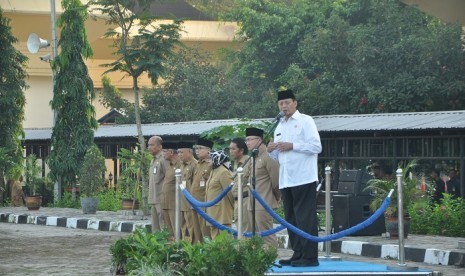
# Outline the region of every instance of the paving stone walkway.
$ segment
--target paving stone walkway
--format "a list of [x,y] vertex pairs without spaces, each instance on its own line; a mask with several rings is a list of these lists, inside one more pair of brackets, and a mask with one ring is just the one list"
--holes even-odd
[[[139,212],[135,215],[130,211],[121,211],[115,212],[99,211],[95,214],[83,214],[81,209],[61,208],[51,208],[43,207],[36,211],[31,211],[24,207],[0,207],[0,222],[6,223],[29,224],[106,231],[131,232],[138,227],[146,227],[150,229],[150,220]],[[405,241],[405,260],[410,261],[436,265],[447,265],[465,267],[465,238],[457,238],[437,236],[410,235]],[[331,252],[338,253],[385,259],[398,259],[398,240],[380,236],[348,236],[331,242]],[[287,248],[287,234],[285,230],[278,233],[281,248]],[[324,243],[319,243],[319,249],[324,252]],[[319,234],[324,237],[324,232]]]

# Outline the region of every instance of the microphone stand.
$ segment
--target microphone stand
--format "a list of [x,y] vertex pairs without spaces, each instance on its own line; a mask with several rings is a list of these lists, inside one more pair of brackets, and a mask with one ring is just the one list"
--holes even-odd
[[[256,164],[256,156],[257,156],[259,152],[258,147],[256,147],[252,150],[251,154],[252,160],[252,177],[251,182],[253,188],[255,191],[256,183],[256,172],[255,168]],[[256,232],[256,212],[255,214],[256,206],[256,201],[255,198],[252,202],[252,236],[255,236]],[[261,145],[261,143],[258,144]]]
[[[282,111],[277,115],[277,116],[273,125],[272,126],[266,133],[261,141],[255,145],[251,152],[251,154],[246,160],[243,165],[243,169],[252,157],[253,158],[252,163],[252,176],[251,183],[254,190],[255,190],[256,180],[256,170],[255,172],[256,159],[255,157],[257,156],[259,152],[259,148],[263,143],[264,139],[268,137],[271,133],[276,128],[280,121],[283,115],[284,115]],[[256,217],[255,213],[256,205],[256,201],[255,198],[252,202],[252,236],[255,236],[256,232],[256,225],[255,227]],[[233,176],[233,182],[237,175],[237,171]],[[238,195],[241,196],[243,195]]]

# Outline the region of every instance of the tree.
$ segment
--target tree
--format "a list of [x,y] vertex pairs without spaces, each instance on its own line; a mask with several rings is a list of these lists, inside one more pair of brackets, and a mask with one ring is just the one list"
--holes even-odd
[[[464,108],[463,94],[465,87],[465,60],[461,38],[461,26],[446,24],[398,1],[356,1],[358,5],[344,5],[345,12],[333,11],[325,26],[321,26],[313,35],[309,34],[301,49],[302,55],[306,61],[303,67],[318,68],[319,77],[311,80],[305,94],[314,97],[317,91],[321,94],[326,93],[325,97],[318,102],[326,109],[326,113],[360,113],[428,111],[458,109]],[[306,106],[313,111],[320,112],[308,105]]]
[[104,75],[102,78],[102,84],[101,95],[99,100],[105,108],[114,109],[124,116],[119,117],[115,117],[115,124],[122,124],[133,123],[135,120],[134,109],[134,105],[127,100],[122,97],[122,94],[118,88],[111,84],[111,80],[108,76]]
[[104,187],[105,181],[103,177],[106,171],[105,159],[97,145],[94,144],[90,147],[89,147],[83,159],[82,165],[80,168],[78,176],[80,185],[80,192],[81,196],[85,195],[87,197],[97,197],[97,193]]
[[[137,128],[138,137],[138,141],[141,148],[141,167],[142,171],[146,171],[147,164],[145,160],[146,148],[145,140],[142,132],[140,112],[140,101],[138,80],[142,74],[146,73],[154,85],[158,84],[158,79],[164,75],[165,71],[164,63],[168,57],[174,55],[174,47],[181,44],[179,42],[182,20],[174,20],[172,24],[160,24],[156,25],[157,18],[147,12],[152,1],[148,0],[131,1],[129,0],[97,0],[89,2],[95,5],[95,9],[99,11],[107,17],[107,24],[119,26],[119,30],[113,29],[109,29],[104,36],[114,39],[116,61],[105,65],[108,69],[105,73],[118,71],[123,73],[132,78],[134,98],[134,111]],[[143,209],[147,213],[148,183],[147,175],[142,174],[143,188]],[[141,11],[136,12],[136,7]]]
[[[8,179],[18,179],[22,171],[23,153],[21,143],[24,136],[22,125],[24,118],[24,114],[25,98],[24,91],[27,87],[25,80],[27,76],[25,69],[27,61],[27,57],[14,48],[13,44],[18,42],[17,38],[13,37],[9,19],[3,16],[3,11],[0,7],[0,49],[2,49],[2,56],[0,59],[0,152],[0,190],[5,187],[4,176]],[[0,196],[0,203],[4,197]]]
[[227,72],[226,68],[214,63],[211,55],[202,52],[198,49],[188,48],[180,50],[177,54],[167,61],[166,66],[167,73],[163,83],[145,93],[143,98],[144,106],[141,116],[144,122],[172,122],[234,118],[247,116],[252,117],[262,117],[271,116],[270,112],[274,113],[274,109],[266,108],[271,104],[275,104],[261,91],[248,86],[239,75]]
[[333,0],[289,0],[285,2],[276,0],[239,0],[240,4],[231,14],[231,18],[239,22],[241,27],[241,36],[246,45],[236,53],[234,68],[244,76],[249,76],[250,83],[268,83],[275,87],[283,85],[298,91],[299,110],[313,114],[328,114],[423,111],[461,109],[465,108],[465,55],[463,46],[461,25],[447,24],[397,0],[376,1],[372,0],[339,1]]
[[229,11],[233,8],[235,4],[235,0],[186,0],[188,3],[200,11],[210,16],[211,18],[220,19],[224,13]]
[[61,49],[61,53],[52,61],[52,70],[56,71],[54,90],[54,96],[51,102],[52,109],[56,112],[56,120],[54,124],[51,140],[52,149],[47,161],[51,171],[50,173],[52,180],[62,183],[70,183],[75,191],[76,179],[86,151],[93,145],[94,131],[98,126],[95,117],[95,111],[91,101],[95,99],[93,83],[84,60],[92,56],[92,50],[87,39],[84,23],[88,16],[86,7],[78,0],[62,0],[64,11],[57,21],[58,27],[62,28],[58,45]]

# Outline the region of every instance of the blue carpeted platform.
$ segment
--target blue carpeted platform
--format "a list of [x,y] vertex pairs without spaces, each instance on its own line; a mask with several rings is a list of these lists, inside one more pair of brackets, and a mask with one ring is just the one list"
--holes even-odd
[[290,266],[274,267],[268,271],[265,275],[281,275],[279,276],[288,275],[433,275],[432,271],[420,269],[412,271],[399,269],[389,270],[387,265],[371,263],[348,261],[340,260],[342,261],[328,261],[320,260],[320,265],[317,267],[294,267]]

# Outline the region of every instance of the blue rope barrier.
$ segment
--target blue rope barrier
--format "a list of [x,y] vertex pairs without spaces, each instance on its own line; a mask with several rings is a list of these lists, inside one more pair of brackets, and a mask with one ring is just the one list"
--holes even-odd
[[192,196],[183,185],[180,185],[182,191],[188,201],[191,202],[191,205],[195,205],[199,207],[210,207],[214,205],[220,201],[232,188],[234,186],[234,182],[225,189],[214,199],[208,202],[203,202],[199,201]]
[[[221,230],[226,230],[227,232],[236,236],[238,235],[237,230],[231,228],[221,224],[212,218],[207,214],[200,208],[201,206],[196,205],[194,201],[198,201],[190,195],[186,189],[182,189],[182,191],[188,201],[200,216],[201,216],[213,226]],[[263,237],[274,234],[286,228],[282,225],[280,225],[280,226],[260,232],[256,233],[256,234],[261,236],[262,237]],[[242,234],[246,237],[251,237],[253,233],[249,232],[245,232]]]
[[253,195],[271,216],[284,226],[289,230],[302,237],[315,242],[323,242],[331,240],[340,238],[344,236],[349,235],[358,231],[366,227],[371,224],[379,218],[385,211],[389,205],[391,200],[389,196],[385,198],[385,199],[381,206],[368,219],[350,228],[344,230],[340,232],[322,237],[316,237],[309,234],[301,230],[283,219],[273,211],[273,210],[254,189],[250,189]]

